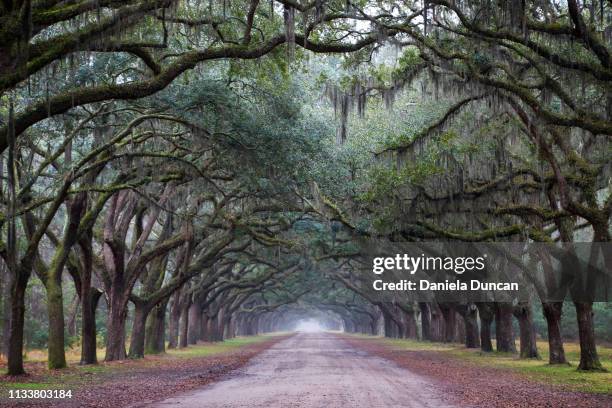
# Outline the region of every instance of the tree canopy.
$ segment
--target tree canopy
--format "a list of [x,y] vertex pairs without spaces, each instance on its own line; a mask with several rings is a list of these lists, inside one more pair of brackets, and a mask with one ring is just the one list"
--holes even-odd
[[[443,296],[422,301],[403,294],[388,302],[372,296],[364,269],[370,240],[392,243],[442,243],[450,250],[464,243],[540,243],[574,253],[579,243],[590,243],[591,256],[611,271],[611,191],[612,80],[610,4],[603,1],[515,1],[461,0],[391,1],[277,0],[169,1],[1,1],[0,6],[0,253],[2,261],[3,346],[10,374],[23,374],[23,344],[45,343],[51,370],[66,367],[65,346],[80,341],[83,365],[97,363],[96,346],[104,342],[107,361],[142,357],[171,347],[289,328],[300,318],[317,317],[333,328],[391,336],[462,342],[492,352],[492,322],[498,351],[516,351],[513,319],[518,323],[521,358],[539,358],[535,334],[548,337],[551,363],[566,363],[562,341],[568,330],[580,338],[582,370],[603,370],[596,349],[596,335],[610,338],[593,314],[609,319],[609,308],[570,291],[551,301],[551,254],[516,253],[530,260],[519,275],[530,288],[530,298],[505,301],[447,301]],[[28,314],[36,294],[44,296],[45,318]],[[562,310],[574,306],[575,330],[562,329]],[[48,333],[31,336],[31,319],[39,319]]]

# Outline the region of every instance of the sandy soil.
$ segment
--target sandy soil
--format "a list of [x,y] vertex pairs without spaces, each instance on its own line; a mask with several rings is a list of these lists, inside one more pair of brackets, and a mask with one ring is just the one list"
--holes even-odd
[[352,346],[340,337],[327,333],[301,333],[278,343],[251,360],[249,364],[237,371],[234,377],[145,407],[151,408],[252,407],[412,407],[449,408],[453,406],[441,398],[442,392],[435,383],[388,360],[372,355]]

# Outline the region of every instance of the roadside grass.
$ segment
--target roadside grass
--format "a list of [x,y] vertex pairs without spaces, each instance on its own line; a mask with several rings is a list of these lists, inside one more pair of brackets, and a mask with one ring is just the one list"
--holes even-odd
[[239,337],[223,341],[224,342],[206,343],[200,343],[196,345],[181,349],[176,349],[168,350],[166,354],[170,356],[189,358],[202,357],[213,354],[228,352],[247,345],[258,343],[268,340],[275,335],[263,335],[261,336],[257,336]]
[[[47,350],[43,349],[31,349],[25,351],[24,358],[25,363],[38,363],[47,362]],[[72,347],[65,350],[67,364],[76,363],[79,364],[81,351],[79,347]],[[105,348],[97,348],[97,357],[99,361],[103,360],[105,353]]]
[[[20,383],[10,383],[10,386],[6,387],[7,391],[9,389],[15,390],[17,389],[22,390],[55,389],[62,388],[60,384],[56,384],[36,382],[30,382],[32,383],[25,382]],[[0,383],[0,389],[1,391],[4,385]]]
[[[228,353],[251,344],[261,343],[272,338],[278,334],[269,335],[240,337],[215,343],[201,342],[183,349],[169,350],[165,353],[153,355],[146,355],[144,359],[109,362],[103,362],[104,349],[98,349],[98,356],[100,363],[96,365],[79,366],[80,350],[74,349],[67,351],[68,368],[62,370],[50,371],[46,368],[46,350],[32,350],[27,353],[26,364],[26,370],[29,376],[17,378],[0,375],[0,400],[8,394],[8,390],[29,389],[77,389],[97,381],[101,381],[112,376],[134,370],[155,367],[163,368],[164,362],[181,358],[200,358]],[[0,364],[0,373],[5,372],[5,365]]]
[[445,354],[451,357],[470,362],[474,364],[510,370],[525,376],[532,380],[565,387],[570,390],[593,393],[612,394],[612,347],[598,345],[598,353],[603,365],[609,372],[586,372],[577,370],[580,350],[578,342],[564,342],[565,353],[570,365],[548,365],[549,352],[547,341],[538,341],[538,349],[542,359],[520,359],[517,354],[496,352],[486,353],[476,349],[467,349],[462,344],[448,343],[424,342],[407,339],[388,339],[380,337],[359,336],[363,338],[377,339],[397,349],[411,351],[428,351]]
[[[267,340],[275,336],[286,335],[280,332],[257,336],[238,337],[220,342],[201,342],[196,345],[191,345],[187,348],[183,349],[167,349],[165,354],[172,356],[198,357],[221,352],[230,351],[234,348]],[[24,361],[27,363],[47,363],[47,351],[44,349],[32,349],[26,351]],[[73,347],[66,350],[66,358],[68,365],[77,364],[80,360],[81,351],[79,347]],[[103,361],[105,353],[105,347],[97,348],[97,355],[98,361]],[[94,365],[82,367],[83,368],[99,369],[101,366]],[[7,363],[0,356],[0,369]],[[126,343],[126,349],[130,346]]]

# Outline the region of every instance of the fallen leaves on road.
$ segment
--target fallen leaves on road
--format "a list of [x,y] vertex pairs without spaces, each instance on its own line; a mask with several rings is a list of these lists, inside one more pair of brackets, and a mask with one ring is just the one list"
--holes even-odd
[[389,360],[418,374],[425,376],[434,381],[444,391],[449,401],[476,408],[595,408],[612,407],[612,400],[611,396],[570,391],[564,389],[532,381],[517,373],[502,369],[477,365],[433,351],[420,351],[398,350],[389,345],[376,340],[347,336],[341,337],[355,348]]

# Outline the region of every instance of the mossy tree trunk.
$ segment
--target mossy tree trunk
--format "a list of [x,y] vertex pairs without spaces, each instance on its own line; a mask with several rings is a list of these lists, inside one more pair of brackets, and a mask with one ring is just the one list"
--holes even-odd
[[145,338],[145,353],[153,354],[157,354],[165,352],[165,318],[167,301],[163,301],[154,307],[147,320]]
[[46,284],[47,298],[47,308],[49,325],[48,348],[48,367],[51,369],[61,369],[67,366],[64,347],[65,346],[64,325],[64,320],[63,299],[61,281],[61,275],[48,279]]
[[514,308],[514,313],[519,323],[520,339],[520,358],[531,359],[529,358],[539,359],[540,357],[537,347],[535,326],[534,325],[532,308],[530,302],[521,302]]
[[80,365],[97,364],[97,340],[96,336],[97,332],[95,319],[97,306],[102,292],[93,288],[91,284],[93,263],[93,254],[92,241],[93,233],[90,229],[84,237],[80,240],[79,245],[81,249],[83,267],[79,277],[80,297],[82,314],[81,335],[81,356]]
[[543,313],[547,323],[547,330],[549,349],[549,364],[568,364],[565,354],[562,336],[561,335],[561,321],[563,302],[542,302]]
[[145,344],[146,322],[151,310],[150,305],[145,302],[135,302],[134,316],[132,328],[129,352],[128,357],[132,359],[143,358],[145,350]]
[[178,342],[180,348],[186,348],[188,345],[188,338],[189,316],[190,303],[186,302],[181,308],[181,315],[179,323],[179,344]]
[[111,293],[108,311],[107,324],[107,337],[105,361],[109,361],[122,360],[126,358],[126,351],[124,342],[125,338],[125,324],[127,317],[127,302],[122,299],[119,294],[112,295]]
[[481,350],[485,352],[492,352],[493,350],[491,332],[491,326],[495,316],[494,307],[491,303],[485,302],[480,302],[476,304],[478,308],[480,319],[480,338]]
[[478,316],[478,310],[475,304],[469,303],[470,304],[458,306],[458,312],[462,317],[464,321],[465,329],[465,344],[467,348],[480,348],[480,343],[478,321],[477,314]]
[[440,303],[439,306],[441,310],[444,321],[444,333],[443,342],[454,342],[456,339],[456,332],[457,328],[456,315],[455,305],[451,303]]
[[201,324],[201,320],[202,312],[198,303],[192,303],[189,308],[188,331],[188,344],[196,344],[200,337]]
[[182,291],[178,289],[174,294],[172,298],[170,309],[168,327],[168,349],[174,349],[178,347],[179,331],[180,322],[181,302]]
[[431,321],[430,308],[428,303],[424,302],[419,302],[419,306],[421,314],[420,313],[421,321],[421,334],[422,340],[430,341],[432,339],[431,332]]
[[500,352],[517,352],[514,337],[514,332],[512,323],[513,313],[513,307],[511,303],[503,302],[495,303],[496,311],[495,309],[496,337],[496,349]]
[[580,362],[578,368],[579,370],[598,371],[603,371],[604,369],[599,359],[596,346],[594,327],[592,302],[574,302],[577,317],[580,346]]
[[11,287],[11,304],[10,323],[7,358],[8,362],[7,367],[7,375],[21,375],[25,374],[23,363],[23,358],[25,311],[25,295],[30,273],[28,269],[18,269],[16,275],[13,279]]

